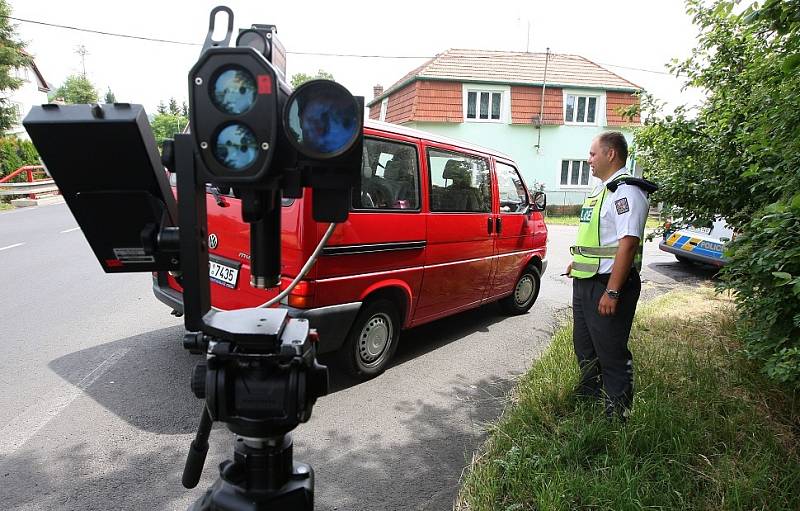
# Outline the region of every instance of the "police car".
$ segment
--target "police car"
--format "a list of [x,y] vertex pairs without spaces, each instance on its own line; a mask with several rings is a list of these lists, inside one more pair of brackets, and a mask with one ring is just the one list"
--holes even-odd
[[726,223],[725,218],[717,218],[711,225],[699,226],[688,225],[677,228],[673,225],[665,224],[664,237],[658,247],[663,251],[674,254],[679,262],[686,263],[696,262],[708,264],[720,267],[725,265],[727,260],[724,256],[724,247],[734,236],[734,232]]

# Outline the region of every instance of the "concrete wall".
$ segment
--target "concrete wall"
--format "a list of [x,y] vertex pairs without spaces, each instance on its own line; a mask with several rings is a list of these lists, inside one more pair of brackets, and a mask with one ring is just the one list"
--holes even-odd
[[533,187],[536,182],[544,184],[548,199],[548,204],[556,205],[581,203],[592,187],[593,177],[588,186],[564,186],[560,185],[562,160],[587,160],[592,138],[606,129],[620,130],[624,133],[629,144],[632,142],[632,132],[630,128],[564,125],[558,126],[542,126],[540,148],[536,147],[540,130],[528,125],[517,125],[490,123],[453,123],[411,122],[404,125],[471,142],[503,152],[511,156],[519,165],[524,178],[529,187]]

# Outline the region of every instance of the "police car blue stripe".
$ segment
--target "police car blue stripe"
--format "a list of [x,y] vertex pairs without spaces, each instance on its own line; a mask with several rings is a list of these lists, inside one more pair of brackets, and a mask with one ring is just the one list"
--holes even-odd
[[692,253],[709,257],[720,259],[722,258],[722,253],[720,252],[704,249],[697,246],[692,252]]
[[673,245],[674,246],[680,247],[685,243],[691,239],[689,236],[682,235]]

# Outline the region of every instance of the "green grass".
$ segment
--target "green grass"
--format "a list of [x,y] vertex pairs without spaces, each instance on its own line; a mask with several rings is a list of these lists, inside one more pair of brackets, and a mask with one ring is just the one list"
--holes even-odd
[[734,310],[730,302],[705,289],[692,293],[673,293],[639,308],[630,343],[635,359],[636,394],[632,414],[627,424],[606,420],[599,404],[579,402],[570,394],[577,381],[577,369],[571,345],[571,326],[560,327],[546,353],[520,381],[511,404],[498,425],[492,428],[484,451],[476,457],[465,478],[456,506],[461,511],[567,510],[580,509],[605,510],[751,510],[755,509],[800,510],[800,398],[763,380],[755,367],[738,355],[735,341]]
[[7,202],[4,202],[0,201],[0,211],[9,210],[14,209],[14,206]]
[[[579,225],[579,218],[576,216],[546,216],[545,223],[553,225],[573,225],[575,226]],[[646,228],[650,229],[654,229],[662,225],[663,221],[656,219],[648,218],[646,222]]]

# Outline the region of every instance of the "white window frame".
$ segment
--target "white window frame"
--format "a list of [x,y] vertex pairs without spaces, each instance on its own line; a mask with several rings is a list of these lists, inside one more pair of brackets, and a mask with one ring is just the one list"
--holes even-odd
[[[463,118],[464,122],[491,123],[495,123],[508,124],[511,117],[510,112],[510,106],[511,90],[510,86],[479,84],[464,83],[462,96]],[[480,99],[480,92],[491,93],[501,93],[500,111],[499,119],[491,119],[491,94],[490,97],[490,108],[489,119],[471,118],[467,118],[468,108],[468,92],[476,92],[476,113],[479,117]]]
[[[562,114],[565,125],[584,126],[605,126],[606,95],[604,91],[596,90],[571,90],[565,89],[563,92],[563,107]],[[567,110],[567,102],[568,96],[576,96],[575,106],[577,106],[579,96],[587,98],[585,108],[588,114],[588,98],[592,97],[597,98],[596,105],[595,118],[594,122],[567,120],[566,114]],[[576,112],[572,112],[574,117]]]
[[[588,170],[589,174],[588,184],[584,185],[580,184],[580,174],[579,177],[579,184],[574,185],[570,184],[571,180],[573,162],[577,161],[582,162],[587,162],[588,166],[588,161],[585,157],[571,158],[566,157],[559,159],[558,168],[556,181],[559,185],[560,189],[565,190],[591,190],[600,183],[600,180],[592,176],[590,167]],[[569,161],[570,165],[567,184],[561,184],[561,178],[562,166],[564,161]]]
[[386,119],[387,112],[388,108],[388,102],[389,98],[387,97],[381,101],[380,110],[379,120],[381,121],[385,121]]

